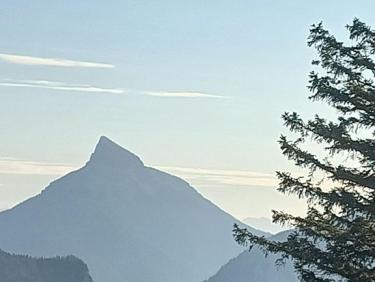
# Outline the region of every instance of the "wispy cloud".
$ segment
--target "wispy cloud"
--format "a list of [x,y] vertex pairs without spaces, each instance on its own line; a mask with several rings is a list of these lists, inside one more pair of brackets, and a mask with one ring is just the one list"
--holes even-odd
[[177,98],[224,98],[228,98],[230,97],[205,93],[201,92],[189,91],[165,91],[163,92],[144,92],[145,95],[152,96],[168,98],[174,97]]
[[91,85],[87,84],[69,84],[61,82],[41,80],[4,80],[0,82],[0,86],[7,87],[15,87],[34,88],[49,89],[51,90],[70,91],[84,92],[97,93],[125,94],[124,90],[115,88],[105,88]]
[[213,187],[218,185],[241,186],[241,187],[248,186],[277,187],[277,179],[273,174],[258,172],[243,170],[210,169],[202,168],[171,167],[169,166],[157,166],[158,169],[163,170],[187,180],[193,184],[201,187],[206,186],[211,186]]
[[0,53],[0,60],[10,63],[17,64],[33,66],[44,66],[65,67],[69,67],[92,68],[114,68],[115,66],[111,64],[94,62],[80,61],[66,59],[60,58],[48,58],[29,56],[22,55],[8,54]]
[[87,92],[96,93],[127,94],[143,95],[152,96],[162,97],[189,98],[214,98],[225,99],[231,97],[209,94],[198,92],[155,92],[136,90],[130,90],[122,88],[109,88],[96,86],[88,84],[71,84],[63,82],[56,81],[40,80],[25,80],[5,79],[0,82],[0,86],[5,87],[13,87],[34,88],[54,90],[67,91]]
[[[243,187],[248,187],[252,186],[261,187],[277,187],[277,182],[276,178],[273,174],[243,170],[210,169],[204,168],[175,167],[173,166],[152,166],[158,169],[180,177],[190,182],[198,187],[214,187],[220,185]],[[71,171],[78,169],[79,165],[34,161],[8,157],[0,157],[0,174],[12,174],[35,175],[42,175],[61,176]]]
[[0,174],[6,174],[37,175],[49,175],[58,176],[63,175],[71,171],[75,170],[78,166],[68,165],[70,164],[53,163],[33,161],[14,158],[4,157],[0,157]]

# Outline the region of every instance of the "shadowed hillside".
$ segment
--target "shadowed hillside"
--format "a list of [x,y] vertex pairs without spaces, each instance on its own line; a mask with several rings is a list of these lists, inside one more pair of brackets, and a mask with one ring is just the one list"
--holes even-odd
[[[281,256],[270,254],[266,257],[262,251],[255,245],[251,251],[246,250],[237,257],[231,260],[221,268],[215,275],[205,282],[229,282],[233,281],[238,282],[297,282],[298,280],[291,261],[287,260],[285,264],[286,265],[276,266],[275,261]],[[290,231],[283,231],[269,238],[270,240],[277,241],[285,241]]]
[[0,250],[0,281],[3,282],[92,282],[87,266],[79,259],[73,256],[49,258],[35,258],[28,256],[10,254]]

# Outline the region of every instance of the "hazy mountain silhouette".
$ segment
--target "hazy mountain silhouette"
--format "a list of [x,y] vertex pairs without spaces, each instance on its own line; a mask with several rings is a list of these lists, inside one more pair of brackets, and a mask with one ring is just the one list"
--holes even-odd
[[263,231],[273,233],[271,234],[276,234],[287,229],[287,228],[284,227],[278,224],[273,223],[271,219],[270,218],[260,217],[248,217],[244,219],[241,221],[247,225],[248,225]]
[[[76,255],[87,263],[91,274],[95,282],[201,282],[212,275],[231,258],[236,256],[243,250],[234,242],[231,231],[233,223],[238,221],[201,196],[187,182],[166,173],[145,166],[137,156],[122,148],[105,137],[101,137],[95,151],[84,167],[53,182],[40,194],[7,211],[0,213],[0,237],[1,247],[8,251],[29,254],[35,256]],[[266,233],[253,229],[254,233],[261,235]]]
[[87,266],[79,259],[73,256],[49,258],[33,258],[29,256],[11,254],[0,250],[0,281],[5,282],[93,282],[89,274]]
[[[223,266],[217,273],[205,282],[229,282],[233,281],[238,282],[295,282],[299,281],[293,267],[292,263],[288,260],[285,265],[277,266],[275,264],[276,259],[280,257],[279,255],[268,254],[266,258],[263,252],[257,247],[255,245],[251,251],[246,250]],[[285,241],[290,231],[283,231],[269,238],[275,241]]]

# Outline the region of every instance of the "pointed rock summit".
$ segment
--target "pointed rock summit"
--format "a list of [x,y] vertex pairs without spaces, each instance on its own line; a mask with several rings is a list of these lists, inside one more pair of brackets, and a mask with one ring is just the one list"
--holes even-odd
[[143,167],[144,165],[140,158],[134,154],[117,144],[105,136],[101,136],[97,145],[94,151],[89,160],[88,165],[93,166],[97,166],[110,168],[125,169],[140,167]]

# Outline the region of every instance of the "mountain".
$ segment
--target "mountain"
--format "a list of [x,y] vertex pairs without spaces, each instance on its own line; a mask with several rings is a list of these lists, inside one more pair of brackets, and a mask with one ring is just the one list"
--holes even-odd
[[0,250],[0,281],[7,282],[87,282],[93,282],[89,274],[87,266],[79,259],[73,256],[49,258],[33,258],[29,256],[10,254]]
[[[205,282],[233,282],[231,281],[240,282],[295,282],[299,281],[290,260],[286,261],[285,265],[280,266],[276,266],[275,261],[281,256],[270,254],[266,257],[265,257],[263,252],[257,247],[255,245],[251,251],[246,250],[223,266],[217,273]],[[285,231],[268,238],[275,241],[285,241],[290,231]]]
[[273,223],[271,219],[269,218],[261,217],[257,218],[253,217],[248,217],[244,219],[241,221],[247,225],[248,225],[261,230],[275,234],[279,232],[287,230],[284,228],[278,224]]
[[[89,266],[91,275],[96,282],[200,282],[211,276],[225,263],[231,258],[236,256],[243,250],[234,241],[232,235],[232,225],[239,222],[203,197],[186,182],[179,178],[146,166],[137,156],[121,147],[105,137],[101,137],[90,159],[85,166],[53,182],[37,196],[31,198],[11,209],[0,213],[0,240],[2,248],[8,251],[36,256],[51,256],[72,254],[84,260]],[[264,235],[261,231],[251,229],[255,234]]]

